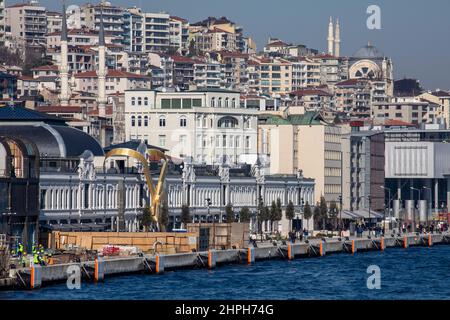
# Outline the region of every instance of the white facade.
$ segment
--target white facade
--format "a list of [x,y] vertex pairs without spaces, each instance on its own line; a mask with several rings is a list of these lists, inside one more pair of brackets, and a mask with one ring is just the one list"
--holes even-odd
[[168,149],[172,157],[183,159],[191,159],[196,163],[212,164],[225,162],[234,164],[239,163],[242,155],[257,155],[257,111],[240,107],[240,94],[236,92],[221,90],[162,93],[149,90],[125,91],[125,128],[127,140],[134,139],[144,140],[153,145]]
[[169,14],[163,13],[143,13],[144,20],[143,24],[144,50],[146,52],[159,52],[168,50],[170,46],[170,33]]

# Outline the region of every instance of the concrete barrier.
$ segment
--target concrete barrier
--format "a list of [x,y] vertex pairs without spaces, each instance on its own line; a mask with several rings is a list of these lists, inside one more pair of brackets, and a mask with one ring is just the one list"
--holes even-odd
[[96,258],[94,264],[94,280],[97,282],[102,281],[104,280],[105,272],[105,261],[101,258]]
[[157,254],[156,257],[156,262],[155,260],[156,266],[156,272],[157,274],[161,274],[164,273],[165,263],[165,256]]
[[41,287],[42,283],[42,267],[39,265],[34,265],[34,263],[31,267],[30,286],[31,289],[35,289]]
[[248,249],[247,260],[248,264],[251,264],[255,262],[255,248],[251,246],[249,246]]
[[215,250],[209,250],[208,253],[208,268],[210,269],[214,269],[216,267],[217,259],[217,254]]

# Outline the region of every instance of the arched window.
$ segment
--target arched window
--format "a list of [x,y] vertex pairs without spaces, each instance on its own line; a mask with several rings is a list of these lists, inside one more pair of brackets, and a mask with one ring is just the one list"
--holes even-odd
[[187,120],[185,116],[181,116],[180,119],[180,127],[186,127],[187,125]]
[[214,108],[215,106],[215,97],[211,98],[211,107]]
[[147,106],[148,106],[149,99],[147,98],[149,97],[145,97],[144,100],[144,105]]
[[236,118],[229,116],[228,116],[221,118],[218,122],[218,127],[221,128],[234,128],[238,127],[238,121]]
[[226,98],[225,101],[225,108],[229,108],[229,98]]
[[162,115],[159,119],[159,126],[161,127],[165,127],[166,125],[166,118],[163,116]]
[[232,100],[232,108],[236,108],[236,100],[234,97]]
[[136,122],[135,116],[131,116],[131,126],[134,127],[136,125],[135,120]]
[[142,116],[138,116],[138,127],[141,127],[142,125]]
[[136,99],[137,98],[133,97],[132,96],[131,101],[132,106],[135,106],[136,104]]
[[218,100],[218,107],[221,108],[222,106],[222,100],[221,96]]
[[142,104],[142,97],[138,97],[138,106],[141,106]]
[[148,116],[144,116],[144,126],[147,127],[148,127]]

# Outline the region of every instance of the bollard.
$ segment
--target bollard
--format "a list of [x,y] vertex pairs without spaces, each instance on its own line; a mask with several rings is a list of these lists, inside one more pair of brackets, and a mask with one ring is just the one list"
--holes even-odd
[[408,237],[406,235],[404,238],[404,247],[405,249],[409,247]]
[[165,261],[165,257],[158,254],[156,256],[156,262],[155,260],[156,266],[156,272],[157,274],[161,274],[164,273]]
[[381,237],[380,242],[380,250],[383,251],[384,251],[385,247],[385,242],[384,237]]
[[210,269],[214,269],[216,266],[217,259],[217,255],[216,251],[212,250],[209,250],[208,253],[208,268]]
[[432,241],[432,237],[430,233],[428,236],[428,245],[430,248],[433,244]]
[[94,280],[97,282],[102,281],[104,280],[105,268],[105,262],[104,260],[100,258],[96,258],[95,260],[94,269]]
[[357,251],[355,240],[352,240],[352,254],[356,253]]
[[323,242],[321,242],[319,248],[319,252],[320,256],[325,256],[326,252]]
[[30,285],[31,289],[33,289],[41,287],[42,283],[42,267],[39,265],[32,264],[31,267],[31,274]]
[[295,256],[293,252],[293,245],[292,243],[288,243],[287,247],[288,253],[287,252],[288,258],[289,260],[293,260]]
[[255,262],[254,249],[254,247],[248,247],[248,256],[247,254],[248,260],[248,264],[251,264]]

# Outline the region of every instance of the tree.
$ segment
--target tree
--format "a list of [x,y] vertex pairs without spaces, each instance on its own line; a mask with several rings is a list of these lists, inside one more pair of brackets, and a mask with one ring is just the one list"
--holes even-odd
[[142,215],[140,220],[141,224],[143,227],[145,232],[148,232],[153,222],[153,218],[152,217],[150,208],[146,207],[143,210]]
[[190,215],[190,211],[189,206],[185,205],[183,205],[181,209],[181,221],[183,225],[183,227],[186,227],[186,224],[191,222],[192,220]]
[[231,223],[235,221],[235,216],[233,208],[231,204],[230,203],[225,207],[226,221],[227,223]]
[[257,213],[258,227],[259,228],[261,235],[262,233],[262,224],[266,221],[268,220],[268,216],[266,208],[264,205],[264,204],[261,200],[258,205],[258,215]]
[[275,201],[272,201],[271,207],[270,210],[270,219],[269,217],[270,223],[270,228],[271,232],[275,231],[273,229],[274,222],[277,221],[278,215],[278,209],[277,205]]
[[246,223],[250,222],[251,218],[251,216],[250,211],[248,207],[243,207],[240,211],[239,216],[240,214],[240,222],[242,223]]
[[288,219],[290,224],[290,228],[288,229],[292,230],[292,220],[294,219],[295,215],[295,209],[294,205],[292,201],[289,201],[288,205],[285,212],[286,219]]
[[307,219],[307,230],[309,230],[309,221],[313,215],[313,214],[310,204],[309,206],[309,202],[306,202],[305,206],[304,207],[303,213],[303,217],[306,221]]
[[166,202],[164,201],[161,206],[160,211],[160,227],[162,232],[166,232],[169,220],[168,207]]
[[325,222],[328,216],[328,210],[327,203],[324,196],[321,196],[320,203],[320,215],[322,219],[322,228],[325,228]]
[[337,217],[339,210],[337,204],[335,200],[333,200],[330,202],[329,213],[330,218],[332,218],[336,229],[337,225]]
[[193,39],[192,38],[189,44],[187,57],[188,56],[189,57],[193,57],[197,55],[198,54],[197,51],[195,44],[195,40]]
[[314,221],[318,228],[319,230],[320,226],[321,215],[320,208],[320,204],[317,202],[315,207],[313,211]]

